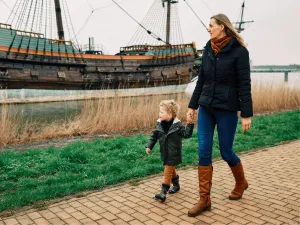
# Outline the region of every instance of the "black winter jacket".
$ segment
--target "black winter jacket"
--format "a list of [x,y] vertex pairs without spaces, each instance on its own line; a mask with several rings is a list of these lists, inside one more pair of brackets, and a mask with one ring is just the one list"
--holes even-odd
[[160,148],[161,158],[163,162],[163,165],[177,165],[181,163],[182,159],[182,138],[190,138],[193,132],[194,124],[188,124],[186,128],[182,125],[181,121],[176,118],[170,128],[167,134],[164,131],[161,125],[161,121],[159,120],[157,121],[155,130],[153,132],[145,148],[149,148],[152,150],[158,140],[159,140]]
[[194,109],[198,109],[199,105],[211,108],[219,109],[223,109],[231,111],[241,111],[241,117],[249,117],[253,116],[253,112],[251,92],[250,66],[249,61],[249,54],[247,49],[239,44],[236,38],[232,38],[229,44],[226,46],[215,56],[211,47],[210,40],[206,45],[203,55],[202,64],[199,70],[198,79],[197,83],[188,107]]

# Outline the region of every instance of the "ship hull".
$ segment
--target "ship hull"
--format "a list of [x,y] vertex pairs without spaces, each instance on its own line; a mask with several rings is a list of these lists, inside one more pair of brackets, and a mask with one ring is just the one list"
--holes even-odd
[[189,82],[191,78],[191,70],[194,64],[194,56],[190,55],[171,58],[151,59],[139,59],[139,57],[126,59],[120,56],[109,59],[102,58],[98,59],[77,59],[71,61],[64,58],[59,59],[54,59],[50,57],[41,57],[33,55],[26,56],[20,53],[16,54],[11,54],[8,58],[5,52],[0,52],[0,59],[0,89],[19,89],[23,88],[42,89],[81,89],[85,90],[100,89],[133,88],[140,88],[161,86],[170,85],[185,84]]

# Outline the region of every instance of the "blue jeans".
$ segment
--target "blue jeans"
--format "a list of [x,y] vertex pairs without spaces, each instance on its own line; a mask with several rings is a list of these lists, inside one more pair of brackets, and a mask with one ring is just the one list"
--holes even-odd
[[212,109],[201,106],[199,109],[198,118],[198,140],[199,146],[198,150],[199,158],[199,166],[207,166],[212,163],[212,159],[213,139],[214,135],[215,125],[217,125],[218,136],[221,155],[223,159],[227,162],[229,166],[234,166],[238,164],[240,160],[234,152],[233,149],[233,145],[238,119],[237,112],[233,112],[229,111]]

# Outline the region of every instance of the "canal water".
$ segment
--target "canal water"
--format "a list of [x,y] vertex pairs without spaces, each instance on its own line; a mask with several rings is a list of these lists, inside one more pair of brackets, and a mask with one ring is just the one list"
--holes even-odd
[[[84,104],[84,101],[65,101],[61,102],[37,103],[15,104],[11,104],[7,106],[10,115],[15,115],[23,121],[27,120],[33,122],[35,121],[47,123],[52,121],[67,120],[74,118],[81,110]],[[251,75],[252,83],[253,87],[257,85],[262,85],[267,87],[282,86],[283,84],[289,88],[293,89],[295,88],[300,91],[300,73],[290,73],[288,77],[288,82],[284,82],[284,74],[278,73],[254,73]],[[194,86],[190,85],[186,91],[187,94],[192,93]],[[2,109],[0,106],[0,113]]]

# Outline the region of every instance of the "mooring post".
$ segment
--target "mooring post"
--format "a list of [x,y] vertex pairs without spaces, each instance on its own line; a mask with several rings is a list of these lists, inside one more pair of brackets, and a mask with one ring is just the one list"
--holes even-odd
[[288,82],[288,71],[285,71],[284,74],[284,81],[287,82]]

